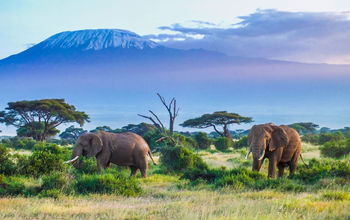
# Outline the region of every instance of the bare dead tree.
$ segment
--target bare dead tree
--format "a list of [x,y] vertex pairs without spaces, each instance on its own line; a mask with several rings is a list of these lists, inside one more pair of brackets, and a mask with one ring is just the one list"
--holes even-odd
[[164,97],[162,97],[158,92],[157,94],[160,99],[162,103],[166,108],[169,114],[170,121],[169,122],[169,135],[172,136],[173,134],[175,120],[178,114],[179,110],[176,105],[176,99],[174,98],[173,97],[169,104],[166,104]]
[[152,115],[153,116],[149,116],[138,114],[138,116],[148,119],[154,124],[165,137],[160,138],[157,142],[160,142],[168,138],[174,143],[176,143],[176,141],[172,138],[174,131],[174,126],[175,120],[178,115],[179,109],[176,104],[176,99],[174,98],[173,97],[169,104],[167,104],[164,97],[162,97],[158,92],[157,95],[162,103],[165,107],[167,110],[169,114],[169,132],[168,134],[164,126],[164,125],[159,118],[153,111],[149,110],[149,111]]

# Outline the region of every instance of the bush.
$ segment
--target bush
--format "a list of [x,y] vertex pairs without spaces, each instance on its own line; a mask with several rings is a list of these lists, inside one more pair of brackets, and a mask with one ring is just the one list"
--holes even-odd
[[165,146],[165,145],[164,141],[160,143],[156,143],[157,140],[163,136],[159,131],[158,129],[154,131],[148,131],[143,137],[144,139],[148,144],[151,150],[152,150],[157,146]]
[[181,178],[189,179],[194,183],[204,183],[211,184],[214,188],[221,187],[230,187],[236,189],[244,189],[249,190],[253,189],[257,190],[270,189],[275,189],[283,191],[290,191],[297,192],[304,191],[305,187],[298,183],[286,178],[270,179],[264,175],[260,173],[251,171],[247,169],[243,168],[237,168],[229,170],[223,169],[192,169],[185,172]]
[[247,147],[248,143],[247,144],[248,140],[248,137],[246,136],[241,137],[238,141],[234,142],[233,141],[233,146],[235,149],[239,149],[242,148]]
[[345,140],[337,141],[333,141],[327,142],[322,146],[320,147],[321,155],[327,157],[338,158],[350,153],[350,139],[343,139]]
[[36,141],[30,138],[21,138],[17,136],[9,139],[3,139],[2,142],[4,144],[8,147],[10,148],[17,149],[22,149],[31,150],[33,149],[35,144],[36,144]]
[[[190,137],[186,137],[186,136],[179,133],[174,133],[173,138],[178,144],[188,148],[190,149],[194,149],[198,147],[196,141]],[[168,141],[170,140],[166,140],[165,143],[167,145],[172,145],[174,144]]]
[[197,133],[194,137],[194,138],[197,143],[198,148],[203,149],[207,149],[209,148],[211,144],[211,140],[207,137],[207,134],[203,132],[201,132]]
[[16,169],[15,164],[13,160],[13,156],[9,153],[9,149],[3,144],[0,143],[0,174],[11,175],[14,173],[15,173]]
[[7,195],[12,196],[24,194],[25,190],[25,186],[23,182],[20,178],[16,177],[5,177],[5,176],[0,174],[0,196],[5,196]]
[[160,155],[160,160],[167,170],[167,171],[174,172],[181,172],[187,169],[196,167],[199,168],[203,168],[207,167],[207,166],[199,156],[195,154],[189,149],[180,145],[175,145],[177,146],[167,146],[160,148],[161,156]]
[[142,191],[141,187],[140,187],[138,182],[135,178],[131,178],[127,177],[114,173],[104,173],[102,174],[97,174],[91,175],[85,174],[77,178],[74,185],[75,191],[82,194],[97,193],[104,194],[111,193],[119,195],[130,196],[134,196],[139,195]]
[[232,140],[228,139],[230,138],[222,137],[217,138],[214,142],[214,144],[216,148],[217,149],[221,151],[224,151],[229,149],[232,145]]
[[332,178],[339,177],[350,178],[350,162],[349,160],[345,161],[329,160],[324,159],[326,160],[319,161],[315,159],[312,159],[309,163],[308,167],[304,166],[303,165],[299,167],[298,172],[295,174],[294,179],[302,180],[303,182],[308,183],[314,183],[318,181],[322,178]]
[[44,190],[50,190],[55,189],[62,190],[68,183],[68,179],[63,173],[59,172],[55,172],[50,175],[44,175],[42,178],[42,183],[41,188]]
[[55,171],[62,171],[64,166],[62,161],[69,158],[70,153],[68,149],[59,147],[58,145],[49,143],[43,144],[45,143],[38,142],[34,147],[34,151],[32,155],[28,159],[28,166],[23,169],[25,169],[24,173],[27,175],[31,175],[37,177],[43,174],[49,174]]
[[79,164],[76,171],[77,172],[81,174],[93,174],[97,172],[97,161],[95,157],[80,157],[78,160],[78,164]]
[[322,198],[328,200],[350,200],[350,197],[348,192],[329,191],[322,193]]
[[331,133],[321,133],[319,136],[318,144],[321,145],[325,144],[327,142],[331,142],[329,141],[336,142],[337,142],[344,139],[344,136],[342,132],[338,131],[337,132]]
[[52,198],[57,199],[60,197],[61,197],[62,194],[60,190],[58,189],[52,189],[43,191],[39,194],[39,198],[43,198],[48,197]]
[[319,142],[319,135],[315,134],[306,134],[301,137],[302,141],[309,143],[316,144],[320,143]]

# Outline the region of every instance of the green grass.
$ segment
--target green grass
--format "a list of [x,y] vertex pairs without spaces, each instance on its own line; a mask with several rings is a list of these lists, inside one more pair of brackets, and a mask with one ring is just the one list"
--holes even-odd
[[[144,193],[137,196],[128,196],[105,194],[73,195],[61,194],[54,190],[43,192],[40,196],[18,197],[8,197],[0,198],[0,219],[271,219],[350,219],[350,198],[349,193],[350,179],[325,177],[319,181],[317,190],[308,190],[301,192],[287,191],[283,192],[278,189],[266,189],[262,190],[238,189],[231,186],[215,188],[206,184],[189,185],[189,180],[179,180],[180,176],[169,174],[161,174],[159,166],[150,166],[147,179],[137,178]],[[242,152],[236,151],[230,153],[199,151],[199,155],[213,168],[224,166],[228,169],[242,166],[250,169],[251,163],[251,158],[246,162]],[[318,146],[308,146],[303,153],[304,158],[308,163],[314,154],[319,157]],[[41,184],[37,179],[31,179],[30,183],[24,183],[35,188]],[[261,172],[266,176],[268,161],[265,162]]]

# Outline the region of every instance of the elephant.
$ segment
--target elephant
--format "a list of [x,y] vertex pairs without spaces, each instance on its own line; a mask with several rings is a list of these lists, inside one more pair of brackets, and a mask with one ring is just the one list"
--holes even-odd
[[298,132],[294,129],[285,125],[276,126],[273,123],[254,125],[251,129],[248,135],[248,140],[249,150],[246,156],[246,160],[252,151],[253,156],[253,160],[252,171],[259,171],[263,163],[264,159],[268,158],[269,162],[268,173],[268,178],[274,178],[276,171],[276,165],[278,168],[278,177],[282,177],[284,172],[285,167],[289,166],[290,172],[290,177],[293,176],[296,170],[298,161],[301,154],[301,140]]
[[142,177],[147,177],[148,161],[148,157],[149,155],[154,165],[156,165],[153,159],[149,146],[143,138],[137,134],[132,132],[117,133],[113,133],[102,131],[95,133],[84,133],[78,138],[72,153],[72,159],[63,163],[72,163],[77,169],[80,165],[76,163],[80,156],[96,157],[97,161],[97,167],[99,172],[107,167],[112,163],[121,166],[129,166],[131,170],[131,176],[135,176],[138,169],[140,169]]

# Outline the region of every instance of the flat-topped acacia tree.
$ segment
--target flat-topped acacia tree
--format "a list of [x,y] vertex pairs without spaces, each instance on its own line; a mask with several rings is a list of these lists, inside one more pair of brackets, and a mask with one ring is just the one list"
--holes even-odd
[[[195,118],[187,120],[181,124],[180,125],[184,127],[198,128],[202,129],[212,127],[219,135],[223,137],[232,138],[232,136],[228,128],[229,124],[235,124],[248,123],[252,122],[252,118],[250,117],[245,117],[240,115],[236,113],[229,113],[226,111],[218,111],[211,114],[205,114],[197,118]],[[223,127],[223,131],[222,132],[217,129],[217,126],[221,126]]]
[[55,128],[63,123],[78,123],[81,127],[85,122],[89,122],[89,116],[85,112],[81,112],[76,110],[75,106],[67,104],[64,99],[43,99],[39,100],[10,102],[9,101],[8,106],[5,110],[0,112],[0,122],[8,125],[12,125],[18,128],[25,128],[29,130],[29,134],[32,138],[36,140],[43,141],[48,137]]

